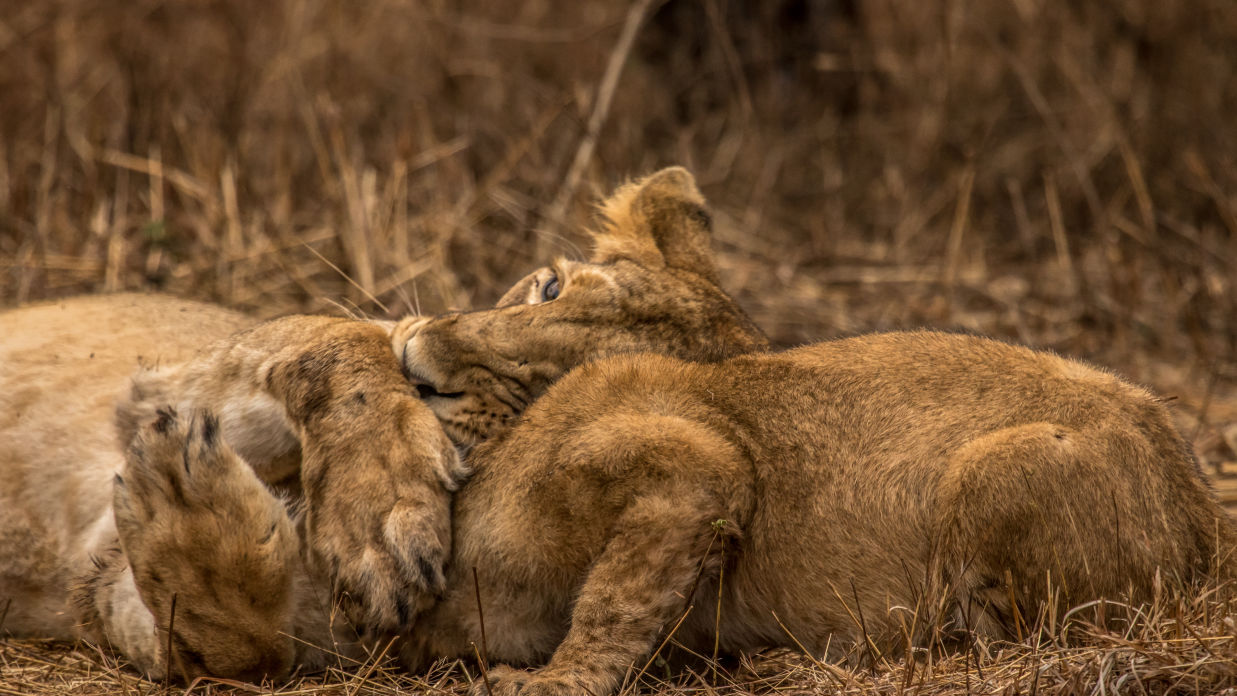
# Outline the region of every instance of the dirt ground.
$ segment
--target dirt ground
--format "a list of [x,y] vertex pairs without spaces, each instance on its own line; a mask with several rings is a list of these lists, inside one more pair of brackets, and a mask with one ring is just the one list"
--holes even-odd
[[[1237,509],[1237,13],[1226,0],[1113,0],[1101,3],[815,0],[458,1],[192,0],[0,0],[0,307],[77,293],[148,289],[215,301],[265,316],[302,311],[384,316],[482,306],[549,256],[587,257],[591,201],[623,180],[672,163],[691,167],[712,205],[724,283],[781,346],[867,331],[924,326],[972,331],[1048,348],[1111,368],[1175,400],[1179,423],[1231,508]],[[1125,635],[1103,633],[1081,651],[1076,684],[1127,690],[1214,692],[1234,686],[1232,627],[1225,605],[1151,628],[1162,655]],[[85,693],[150,691],[94,652],[0,642],[0,693],[35,693],[38,679],[11,681],[11,673],[84,682]],[[705,690],[914,692],[905,662],[837,684],[823,666],[769,658],[733,686],[674,687]],[[971,665],[948,663],[949,683],[921,691],[1033,693],[1068,681],[982,681]],[[1136,656],[1193,663],[1190,680],[1141,683]],[[1057,658],[1024,644],[987,667],[991,676]],[[355,669],[338,678],[341,694],[370,689]],[[387,687],[421,690],[426,684],[392,676]],[[761,681],[769,668],[789,681]],[[462,683],[456,671],[437,690]]]

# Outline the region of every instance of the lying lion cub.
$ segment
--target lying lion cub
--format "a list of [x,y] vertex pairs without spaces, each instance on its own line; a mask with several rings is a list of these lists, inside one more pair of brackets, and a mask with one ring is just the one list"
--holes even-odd
[[[1148,392],[1078,362],[986,339],[925,331],[869,335],[770,354],[755,351],[764,341],[717,288],[703,203],[688,173],[673,168],[620,190],[604,207],[612,226],[600,237],[592,264],[559,262],[527,277],[493,310],[400,322],[392,340],[405,372],[454,439],[477,441],[467,459],[472,475],[454,496],[452,548],[443,597],[416,616],[399,649],[412,669],[439,657],[470,656],[481,639],[479,593],[490,661],[545,665],[532,673],[497,666],[488,672],[493,694],[607,694],[644,663],[667,631],[691,650],[736,652],[783,644],[839,653],[860,640],[878,650],[950,626],[1003,637],[1049,604],[1069,605],[1100,597],[1145,601],[1159,582],[1179,586],[1233,575],[1234,526],[1218,507],[1163,405]],[[284,595],[252,596],[272,625],[295,631],[297,596],[314,582],[296,582],[296,536],[269,532],[289,525],[282,506],[251,478],[231,488],[210,483],[246,471],[208,416],[164,412],[138,436],[117,496],[117,520],[137,518],[120,526],[145,598],[163,597],[153,619],[166,631],[166,598],[183,591],[158,569],[172,565],[200,584],[200,607],[175,619],[174,662],[187,672],[215,670],[212,650],[231,649],[230,665],[277,648],[228,639],[239,616],[210,610],[246,593],[236,577],[194,563],[192,546],[156,557],[144,552],[152,528],[183,525],[200,545],[220,532],[187,512],[204,501],[239,508],[240,499],[265,500],[248,519],[254,572],[283,579]],[[650,346],[696,356],[696,362],[636,350]]]
[[[199,634],[208,642],[221,632],[206,620],[226,624],[227,640],[242,644],[233,663],[228,645],[212,655],[209,672],[254,678],[321,657],[322,652],[284,643],[284,630],[311,637],[322,627],[307,608],[329,609],[332,585],[348,599],[349,616],[366,631],[402,625],[419,596],[425,604],[443,585],[442,565],[450,549],[449,496],[465,472],[436,420],[410,389],[390,348],[389,327],[322,317],[289,317],[261,324],[220,308],[158,296],[122,294],[49,302],[0,313],[0,615],[3,634],[73,640],[84,636],[111,643],[151,677],[165,674],[168,619],[176,602],[176,638]],[[130,508],[113,511],[113,479],[124,464],[124,449],[141,424],[156,420],[156,405],[212,409],[211,433],[224,438],[247,462],[229,477],[220,469],[197,487],[165,490],[176,510],[142,527],[142,544],[118,536],[117,528],[155,510],[153,496]],[[295,562],[302,540],[313,560],[314,587],[328,592],[301,593],[294,625],[265,622],[265,611],[287,616],[288,582],[308,576],[266,572]],[[303,504],[297,529],[266,485]],[[220,596],[195,575],[198,570],[236,586]],[[155,578],[171,587],[177,598],[151,592]],[[322,633],[318,642],[349,639],[344,632]],[[148,365],[130,380],[139,362]],[[158,630],[152,612],[164,622]]]
[[[1237,530],[1215,501],[1190,451],[1160,400],[1106,372],[1061,357],[974,336],[919,331],[868,335],[775,353],[757,353],[706,363],[648,354],[618,356],[585,364],[556,381],[512,426],[473,449],[468,461],[473,473],[454,498],[454,541],[445,597],[419,619],[402,653],[415,666],[437,657],[467,655],[482,636],[471,572],[477,569],[490,660],[545,666],[533,672],[491,668],[493,694],[607,694],[642,666],[668,630],[689,649],[708,655],[717,640],[725,653],[801,644],[818,655],[871,640],[874,648],[903,645],[945,625],[992,636],[1014,635],[1017,621],[1032,623],[1047,603],[1069,606],[1100,597],[1147,601],[1158,582],[1184,587],[1209,577],[1233,578]],[[463,418],[478,403],[510,404],[515,411],[544,388],[533,366],[511,360],[509,344],[555,343],[555,331],[655,295],[666,313],[710,311],[663,289],[559,262],[525,280],[525,304],[466,314],[404,321],[396,330],[397,351],[441,421]],[[702,201],[688,173],[671,169],[620,193],[605,208],[612,224],[594,259],[629,272],[715,283]]]

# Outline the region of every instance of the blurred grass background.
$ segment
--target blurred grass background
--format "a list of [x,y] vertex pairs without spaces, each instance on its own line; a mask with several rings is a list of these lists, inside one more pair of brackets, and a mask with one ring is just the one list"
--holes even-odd
[[[548,256],[586,254],[589,202],[625,178],[678,162],[693,169],[714,209],[725,283],[777,342],[787,345],[866,330],[930,325],[968,329],[1050,348],[1112,366],[1179,399],[1186,429],[1216,468],[1237,457],[1237,14],[1228,0],[1112,0],[1102,3],[851,0],[639,0],[633,4],[595,0],[327,2],[312,0],[0,0],[0,306],[84,292],[156,288],[268,315],[296,311],[390,314],[483,306]],[[636,29],[629,48],[619,39],[628,25]],[[611,90],[602,77],[621,67]]]

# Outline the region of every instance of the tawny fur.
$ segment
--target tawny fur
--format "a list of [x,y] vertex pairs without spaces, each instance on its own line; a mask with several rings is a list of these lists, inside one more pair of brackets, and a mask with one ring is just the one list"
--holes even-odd
[[[1215,502],[1162,404],[1145,391],[1081,363],[981,338],[926,332],[876,334],[768,355],[764,338],[718,287],[708,248],[708,216],[690,175],[676,168],[624,188],[603,207],[611,226],[600,234],[593,264],[558,263],[521,281],[494,310],[401,322],[390,339],[395,356],[452,438],[471,447],[472,478],[456,493],[445,596],[431,607],[416,583],[407,588],[414,624],[398,649],[411,668],[435,658],[470,655],[480,638],[473,569],[485,609],[488,656],[493,661],[545,666],[534,672],[491,668],[494,694],[605,694],[645,661],[666,630],[686,614],[674,638],[694,650],[734,652],[799,642],[818,654],[861,642],[879,651],[952,625],[999,636],[1047,602],[1076,603],[1100,596],[1142,601],[1160,584],[1187,588],[1212,574],[1230,579],[1236,533]],[[227,609],[240,599],[293,608],[324,581],[298,560],[296,535],[250,535],[251,554],[288,594],[275,597],[168,552],[164,562],[190,568],[196,601]],[[209,438],[182,410],[173,427],[144,426],[127,469],[170,482],[172,472],[245,471],[223,438]],[[196,642],[178,661],[270,671],[285,660],[289,637],[258,643],[241,620],[229,624],[183,617],[229,654],[212,659]],[[251,477],[247,481],[253,532],[285,518],[286,509]],[[331,639],[325,614],[284,609],[282,631]],[[127,494],[162,498],[168,526],[191,514],[168,484]],[[419,419],[408,442],[421,450],[417,471],[434,471],[432,428]],[[382,482],[363,478],[323,496],[353,502],[363,493],[383,495]],[[135,566],[159,537],[133,528],[126,544]],[[142,598],[179,591],[164,578],[138,573]],[[304,447],[302,469],[316,471],[331,454]],[[306,392],[283,391],[290,419],[298,419]],[[432,526],[438,507],[428,506],[408,519]],[[199,523],[192,536],[205,544],[222,533]],[[272,538],[286,550],[257,554]],[[553,282],[561,292],[549,302],[544,289]],[[347,395],[327,379],[330,399]],[[250,640],[219,641],[233,631]],[[301,375],[302,388],[324,382]]]
[[[644,663],[666,630],[687,613],[674,638],[697,653],[738,652],[780,644],[840,655],[858,644],[884,652],[944,630],[972,629],[997,638],[1011,635],[1049,602],[1069,606],[1099,597],[1139,602],[1150,599],[1156,586],[1186,589],[1212,576],[1232,578],[1237,532],[1214,500],[1189,449],[1158,398],[1108,373],[1058,356],[978,337],[923,331],[869,335],[776,353],[750,352],[759,338],[740,338],[744,324],[647,278],[695,276],[700,284],[715,278],[698,191],[685,171],[672,169],[626,189],[604,206],[613,226],[598,240],[598,259],[613,269],[640,269],[601,290],[588,274],[555,267],[563,292],[552,303],[513,290],[535,303],[417,322],[406,334],[405,365],[439,392],[539,393],[515,362],[477,357],[507,353],[504,341],[534,328],[553,342],[557,326],[636,305],[627,321],[653,314],[648,303],[697,317],[683,343],[716,340],[715,360],[685,361],[671,349],[595,360],[557,380],[513,425],[474,448],[469,458],[474,477],[455,495],[454,541],[447,597],[423,617],[405,645],[405,659],[414,666],[442,656],[466,656],[481,636],[471,572],[478,571],[490,660],[545,666],[531,673],[497,669],[492,676],[494,694],[606,694]],[[440,418],[449,418],[458,397],[430,399]],[[612,352],[606,331],[600,331],[602,352]]]

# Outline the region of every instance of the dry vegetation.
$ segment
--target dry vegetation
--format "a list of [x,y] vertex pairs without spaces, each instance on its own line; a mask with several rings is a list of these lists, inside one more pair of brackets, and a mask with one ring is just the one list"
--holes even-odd
[[[728,286],[778,342],[790,344],[864,330],[925,325],[958,327],[1044,346],[1114,367],[1178,400],[1181,424],[1213,471],[1237,470],[1237,93],[1237,16],[1228,0],[1113,0],[1095,3],[818,0],[639,0],[632,5],[597,0],[349,2],[212,0],[0,0],[0,306],[82,292],[158,288],[267,314],[354,311],[378,315],[483,305],[548,254],[582,255],[589,199],[623,178],[674,162],[691,166],[716,209],[718,246]],[[760,691],[1091,693],[1175,691],[1209,693],[1234,685],[1235,629],[1227,602],[1166,603],[1163,611],[1127,631],[1095,630],[1077,643],[1009,646],[980,656],[840,671],[797,658],[771,656],[710,688],[689,678],[680,688],[722,693]],[[0,642],[0,693],[158,692],[93,652]],[[444,682],[363,670],[331,675],[329,689],[305,681],[290,690],[355,694],[376,688],[458,690],[462,673],[454,666]],[[644,17],[629,47],[620,40],[634,7]]]
[[[918,651],[912,659],[884,659],[857,665],[824,664],[808,656],[781,650],[725,664],[708,663],[694,669],[671,671],[656,662],[630,674],[618,696],[648,693],[660,696],[749,696],[753,694],[835,694],[839,696],[943,696],[967,694],[1035,695],[1130,694],[1237,694],[1237,617],[1228,600],[1212,595],[1187,601],[1165,597],[1131,622],[1115,620],[1116,607],[1086,607],[1032,637],[1013,643],[974,644],[961,651]],[[0,643],[0,694],[7,696],[94,696],[123,693],[138,696],[167,696],[171,694],[280,694],[284,696],[353,696],[402,693],[466,696],[479,671],[473,663],[443,662],[425,674],[406,674],[380,653],[363,664],[342,664],[323,673],[260,686],[222,680],[201,679],[186,686],[150,683],[129,672],[110,655],[92,646],[75,647],[11,641]]]

